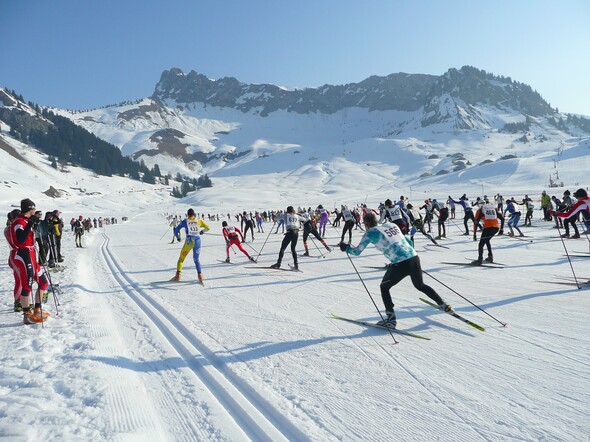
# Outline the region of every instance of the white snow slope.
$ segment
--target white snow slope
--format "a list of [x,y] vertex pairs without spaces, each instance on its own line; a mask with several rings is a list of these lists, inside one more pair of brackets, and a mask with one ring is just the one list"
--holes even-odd
[[[172,243],[164,213],[184,213],[191,205],[201,214],[284,208],[287,204],[332,205],[332,196],[295,191],[314,181],[303,173],[290,176],[293,188],[284,194],[257,187],[256,176],[233,177],[178,202],[156,187],[116,177],[106,179],[72,167],[68,173],[54,171],[34,150],[3,137],[38,167],[29,167],[0,150],[3,167],[0,194],[5,213],[27,196],[43,211],[59,208],[66,223],[77,215],[118,217],[120,223],[93,230],[83,238],[84,249],[74,247],[73,235],[67,228],[63,240],[66,270],[50,274],[62,289],[57,310],[53,299],[43,307],[53,315],[44,325],[22,326],[22,316],[12,312],[12,273],[6,264],[7,244],[0,240],[0,284],[3,296],[0,320],[0,437],[9,440],[114,440],[121,441],[262,440],[537,441],[588,441],[590,393],[590,340],[587,329],[590,301],[587,289],[551,283],[573,275],[556,230],[535,211],[533,227],[523,230],[532,242],[505,237],[493,238],[495,257],[505,268],[476,268],[445,264],[476,258],[476,244],[450,221],[446,249],[433,247],[418,233],[416,247],[426,273],[425,280],[463,315],[487,328],[483,333],[422,303],[408,278],[392,289],[400,328],[427,336],[431,341],[396,335],[397,346],[387,332],[331,319],[330,313],[375,322],[379,316],[347,256],[337,249],[323,258],[299,258],[302,273],[263,269],[275,261],[283,235],[271,233],[271,222],[245,248],[262,252],[258,264],[250,263],[238,252],[227,265],[220,222],[211,222],[211,230],[202,237],[201,261],[207,286],[195,285],[196,273],[190,254],[185,262],[182,283],[164,283],[174,274],[181,245]],[[385,264],[384,257],[371,247],[353,261],[378,308],[383,309],[378,287],[385,270],[369,268]],[[373,208],[385,197],[397,198],[400,189],[390,187],[379,190],[357,187],[347,198],[344,190],[333,197],[351,204],[365,200]],[[449,192],[477,194],[481,185],[464,182],[436,187],[428,196],[444,199]],[[543,188],[521,176],[514,187],[486,187],[486,192],[527,189],[537,198]],[[584,281],[590,278],[588,257],[571,257],[574,271]],[[564,242],[570,254],[589,254],[588,238]],[[41,194],[50,184],[69,193],[56,200]],[[340,231],[328,228],[328,244],[338,243]],[[217,205],[195,205],[197,201],[217,201]],[[358,242],[362,232],[354,231],[353,244]],[[516,175],[506,168],[508,183]],[[283,265],[293,261],[287,252]],[[320,255],[310,240],[312,254]]]

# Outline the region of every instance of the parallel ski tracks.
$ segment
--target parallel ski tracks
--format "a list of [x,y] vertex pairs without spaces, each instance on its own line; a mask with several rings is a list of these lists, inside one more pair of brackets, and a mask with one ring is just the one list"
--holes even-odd
[[259,441],[296,440],[305,440],[310,439],[258,393],[247,385],[233,373],[187,328],[125,273],[121,266],[109,249],[109,237],[103,233],[104,240],[101,249],[102,256],[114,279],[144,313],[182,359],[203,385],[220,404],[249,439]]

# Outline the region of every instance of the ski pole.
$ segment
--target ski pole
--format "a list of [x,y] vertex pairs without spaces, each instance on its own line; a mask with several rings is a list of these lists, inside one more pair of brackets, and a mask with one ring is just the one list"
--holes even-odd
[[171,225],[169,225],[167,229],[160,239],[161,240],[163,239],[166,234],[167,234],[170,229]]
[[460,230],[462,231],[462,230],[455,222],[453,218],[449,218],[449,221],[456,227]]
[[[351,264],[360,280],[371,300],[376,309],[380,316],[383,321],[385,320],[382,314],[370,293],[365,283],[347,251],[346,254]],[[398,344],[399,343],[395,338],[392,331],[387,327],[386,327],[388,330],[394,342],[394,344]]]
[[[52,282],[51,276],[49,271],[45,264],[40,265],[42,266],[44,270],[44,274],[48,275],[47,276],[48,281],[52,291],[56,308],[56,315],[59,315],[59,307],[58,309],[59,304],[55,291],[55,287]],[[35,247],[37,254],[39,253],[36,245]],[[41,309],[41,313],[42,315],[42,311]],[[42,299],[41,302],[42,304]]]
[[244,244],[248,247],[253,251],[254,251],[254,252],[259,254],[259,252],[247,243],[242,243]]
[[314,238],[312,237],[310,237],[312,242],[320,254],[322,258],[325,258],[325,254],[323,254],[321,250],[319,248],[314,240]]
[[485,310],[480,307],[472,302],[468,299],[447,285],[424,270],[422,270],[424,274],[425,274],[433,279],[443,286],[451,291],[475,307],[489,316],[493,319],[498,322],[504,327],[508,324],[504,323],[499,320]]
[[52,279],[50,273],[47,268],[44,265],[44,270],[47,275],[53,296],[56,309],[56,315],[59,315],[59,304],[60,306],[59,300],[57,294],[57,290],[59,290],[58,286],[53,284]]
[[276,223],[274,220],[273,225],[270,229],[266,239],[261,248],[255,260],[258,261],[259,256],[261,255],[262,251],[264,248]]
[[[573,266],[573,265],[563,238],[561,235],[561,230],[559,226],[559,223],[557,223],[558,234],[559,234],[561,241],[565,251],[566,256],[568,260],[576,285],[578,288],[579,291],[582,287],[578,282]],[[557,214],[554,215],[557,216]]]

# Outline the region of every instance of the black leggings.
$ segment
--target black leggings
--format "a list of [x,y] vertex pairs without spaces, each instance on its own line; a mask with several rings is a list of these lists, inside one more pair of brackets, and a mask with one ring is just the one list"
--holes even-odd
[[499,229],[496,227],[489,227],[483,229],[478,246],[478,259],[481,260],[483,259],[484,246],[486,246],[488,251],[488,255],[491,257],[493,255],[490,240],[498,233]]
[[305,230],[305,228],[304,227],[303,240],[304,244],[307,240],[310,234],[314,236],[318,241],[323,242],[323,240],[319,234],[319,233],[316,228],[313,228],[309,230]]
[[352,229],[355,225],[355,221],[353,220],[348,220],[350,221],[345,221],[344,227],[342,232],[341,241],[342,242],[344,242],[344,238],[347,231],[348,231],[349,235],[349,241],[348,241],[350,244],[352,237]]
[[298,263],[297,258],[296,247],[298,239],[298,230],[287,230],[287,232],[284,236],[279,253],[278,260],[278,264],[280,265],[284,256],[284,252],[288,245],[291,244],[291,250],[295,266]]
[[415,288],[426,295],[438,305],[443,303],[442,298],[438,295],[434,289],[424,283],[420,261],[418,256],[406,260],[398,263],[390,265],[381,282],[380,289],[383,301],[386,311],[393,311],[394,307],[390,293],[390,289],[404,278],[409,275]]
[[475,222],[474,215],[472,210],[466,210],[464,216],[464,224],[467,234],[469,234],[468,221],[469,220],[471,220],[475,225]]

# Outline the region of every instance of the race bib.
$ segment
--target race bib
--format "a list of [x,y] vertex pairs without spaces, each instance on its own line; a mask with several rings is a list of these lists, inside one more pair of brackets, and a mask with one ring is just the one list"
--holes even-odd
[[187,220],[187,223],[188,235],[193,236],[198,236],[199,234],[200,229],[199,227],[198,220]]

